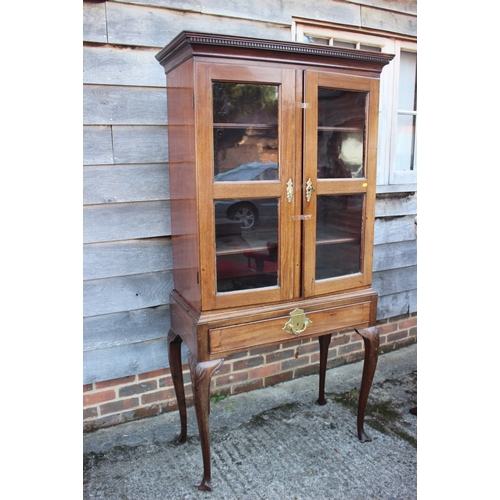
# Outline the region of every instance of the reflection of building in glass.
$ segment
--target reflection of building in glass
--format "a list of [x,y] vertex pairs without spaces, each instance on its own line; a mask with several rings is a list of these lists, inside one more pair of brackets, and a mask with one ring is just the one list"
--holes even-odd
[[214,170],[215,174],[225,172],[245,163],[258,162],[266,163],[278,161],[278,129],[276,125],[275,127],[263,128],[252,127],[244,128],[214,128]]
[[274,85],[243,84],[216,82],[213,85],[214,160],[214,173],[218,174],[235,168],[244,163],[259,162],[265,163],[278,161],[278,87]]
[[318,178],[347,178],[364,176],[364,138],[366,98],[366,94],[362,92],[355,92],[324,88],[318,88]]

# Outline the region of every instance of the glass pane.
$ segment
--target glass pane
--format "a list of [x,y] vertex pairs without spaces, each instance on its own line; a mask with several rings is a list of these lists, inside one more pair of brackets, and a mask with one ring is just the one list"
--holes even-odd
[[216,252],[217,292],[223,292],[252,289],[278,285],[278,198],[268,198],[266,199],[240,200],[215,200],[216,238]]
[[304,35],[303,38],[303,42],[315,44],[325,45],[329,45],[329,38],[320,37],[309,35]]
[[368,51],[373,52],[381,52],[381,47],[376,46],[366,45],[361,44],[360,46],[360,50]]
[[404,115],[400,114],[398,117],[397,130],[396,159],[396,171],[411,171],[414,167],[415,139],[414,141],[415,135],[416,117],[413,115]]
[[348,132],[318,131],[318,167],[317,174],[318,178],[352,178],[363,177],[363,132]]
[[332,45],[335,47],[351,49],[356,49],[356,43],[348,42],[337,40],[333,40],[333,41]]
[[415,111],[416,109],[416,88],[417,66],[417,57],[416,53],[413,53],[401,51],[400,56],[399,92],[398,99],[398,110]]
[[[213,87],[214,154],[214,169],[215,181],[277,179],[278,148],[278,85],[266,85],[214,82]],[[242,166],[246,166],[233,174],[222,176]],[[262,173],[268,166],[271,170],[266,174]],[[251,170],[255,171],[253,176]]]
[[364,177],[364,141],[366,93],[319,88],[318,101],[318,156],[317,174],[318,178],[357,178]]
[[317,196],[317,232],[316,255],[316,280],[332,278],[357,273],[361,271],[361,241],[364,194],[329,196]]

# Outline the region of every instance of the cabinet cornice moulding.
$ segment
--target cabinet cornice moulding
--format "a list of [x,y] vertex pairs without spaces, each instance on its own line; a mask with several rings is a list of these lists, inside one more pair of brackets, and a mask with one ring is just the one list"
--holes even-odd
[[[185,57],[207,54],[209,46],[216,47],[219,52],[222,48],[247,49],[267,52],[266,58],[272,58],[272,52],[295,54],[306,56],[315,56],[345,59],[353,61],[368,62],[381,67],[385,66],[393,59],[394,54],[376,53],[352,49],[344,49],[328,46],[320,46],[304,43],[288,41],[270,40],[247,37],[243,37],[195,32],[183,31],[156,55],[157,60],[166,67],[167,62],[189,48]],[[181,63],[180,59],[177,64]],[[223,54],[227,57],[227,53]]]

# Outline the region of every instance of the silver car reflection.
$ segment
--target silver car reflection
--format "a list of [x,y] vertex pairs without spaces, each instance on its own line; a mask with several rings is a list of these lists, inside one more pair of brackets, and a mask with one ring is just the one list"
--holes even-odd
[[[241,229],[248,230],[252,228],[259,222],[263,223],[266,220],[277,217],[277,198],[268,198],[266,199],[224,200],[217,200],[215,203],[215,219],[222,219],[226,218],[238,222]],[[234,169],[215,175],[214,180],[216,182],[255,181],[264,180],[278,180],[278,164],[274,162],[265,163],[261,162],[252,162],[241,165]]]

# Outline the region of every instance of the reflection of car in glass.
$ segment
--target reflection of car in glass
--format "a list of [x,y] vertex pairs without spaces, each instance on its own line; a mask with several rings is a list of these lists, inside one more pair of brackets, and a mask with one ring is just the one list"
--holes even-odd
[[[239,222],[242,229],[250,229],[260,220],[270,217],[277,218],[277,202],[276,198],[268,198],[266,199],[236,200],[217,200],[215,203],[215,215],[216,219],[226,218]],[[274,162],[269,163],[255,162],[240,165],[234,169],[214,175],[214,182],[250,181],[269,180],[277,180],[278,176],[278,165]]]
[[235,168],[218,174],[214,178],[215,182],[234,181],[268,180],[277,180],[278,176],[278,167],[276,162],[270,162],[266,163],[260,162],[252,162],[250,163],[242,164]]

